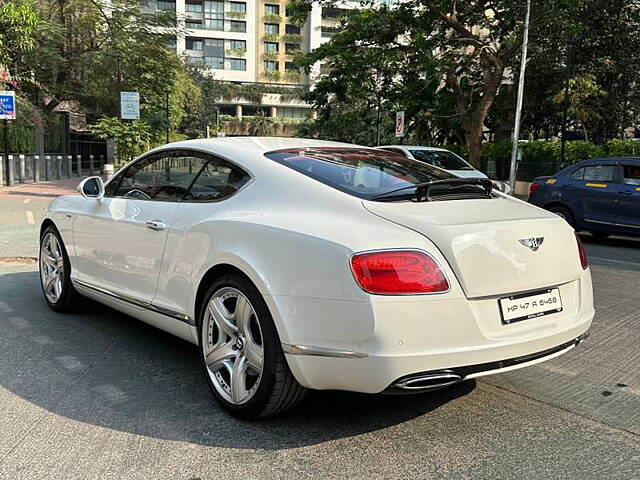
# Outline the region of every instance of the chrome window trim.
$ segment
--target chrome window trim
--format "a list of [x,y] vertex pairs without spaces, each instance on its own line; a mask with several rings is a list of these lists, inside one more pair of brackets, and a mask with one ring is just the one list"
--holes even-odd
[[165,308],[148,303],[127,295],[117,293],[110,290],[87,283],[76,279],[72,279],[72,283],[77,286],[91,290],[125,302],[172,318],[188,324],[195,327],[195,321],[188,315]]
[[[120,186],[124,172],[139,162],[144,160],[153,155],[170,153],[175,152],[187,152],[198,153],[209,157],[208,160],[215,159],[228,163],[244,172],[250,178],[241,187],[232,194],[220,199],[204,200],[191,200],[179,199],[175,200],[134,198],[117,195],[105,195],[104,198],[115,198],[131,200],[149,201],[175,203],[215,203],[230,199],[251,184],[255,179],[255,175],[251,171],[232,160],[218,154],[203,149],[187,147],[180,147],[178,148],[170,148],[148,152],[128,163],[115,173],[105,184],[105,192],[108,185],[114,181],[118,181],[117,190]],[[189,187],[189,191],[201,173],[201,169],[196,175]]]

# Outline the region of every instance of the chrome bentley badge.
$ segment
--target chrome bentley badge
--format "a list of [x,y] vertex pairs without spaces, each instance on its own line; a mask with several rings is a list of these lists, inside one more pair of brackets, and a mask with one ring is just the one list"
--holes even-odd
[[531,237],[533,238],[521,239],[519,241],[520,243],[525,246],[529,248],[534,252],[538,250],[542,244],[544,240],[544,237]]

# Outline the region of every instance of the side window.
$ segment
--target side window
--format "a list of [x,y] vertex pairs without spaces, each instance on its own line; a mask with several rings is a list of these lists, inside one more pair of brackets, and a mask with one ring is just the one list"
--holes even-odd
[[623,165],[623,183],[630,185],[640,185],[640,164],[635,165]]
[[583,167],[581,168],[579,168],[572,173],[570,177],[575,180],[584,180],[584,174],[585,168]]
[[572,173],[571,178],[579,180],[590,181],[610,182],[614,180],[616,171],[616,165],[594,165],[592,166],[586,166],[579,169]]
[[210,159],[192,186],[188,194],[185,198],[186,201],[212,201],[221,200],[230,196],[236,192],[250,180],[250,176],[244,171],[238,167],[219,159]]
[[179,201],[186,195],[191,184],[204,165],[207,160],[201,155],[176,151],[174,152],[163,152],[140,160],[129,167],[121,176],[122,178],[115,194],[118,197],[164,201]]

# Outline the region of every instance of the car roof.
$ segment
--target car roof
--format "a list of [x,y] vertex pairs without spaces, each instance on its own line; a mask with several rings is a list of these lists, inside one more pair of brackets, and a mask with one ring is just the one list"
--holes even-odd
[[187,148],[207,150],[215,150],[219,148],[226,150],[237,148],[244,150],[250,150],[255,153],[260,154],[275,150],[294,148],[317,147],[350,147],[371,148],[347,143],[323,140],[303,138],[281,137],[264,137],[243,136],[239,137],[222,137],[188,140],[170,143],[157,148],[157,150]]
[[640,157],[599,157],[597,158],[591,158],[583,160],[572,165],[573,166],[582,165],[602,164],[609,165],[616,164],[621,161],[629,161],[640,162]]
[[446,149],[438,147],[420,146],[402,144],[404,145],[385,145],[374,148],[381,148],[379,149],[388,148],[401,148],[418,150],[433,151],[450,151]]

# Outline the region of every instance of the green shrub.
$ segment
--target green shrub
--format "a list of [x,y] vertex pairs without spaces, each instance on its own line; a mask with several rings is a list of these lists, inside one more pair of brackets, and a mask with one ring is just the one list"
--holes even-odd
[[640,141],[625,141],[618,139],[611,139],[607,144],[608,152],[608,156],[615,157],[640,157]]

